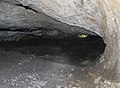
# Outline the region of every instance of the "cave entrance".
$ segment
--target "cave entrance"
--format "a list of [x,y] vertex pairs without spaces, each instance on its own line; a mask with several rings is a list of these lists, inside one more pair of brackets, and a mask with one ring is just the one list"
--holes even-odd
[[101,37],[97,36],[85,35],[74,35],[70,37],[60,38],[59,39],[53,38],[41,38],[26,40],[14,42],[2,42],[0,45],[2,49],[3,50],[8,51],[12,51],[27,55],[32,55],[36,57],[40,57],[41,59],[50,61],[62,64],[67,64],[81,67],[83,66],[87,66],[94,65],[99,59],[103,53],[105,48],[105,45]]
[[[103,71],[99,70],[100,65],[96,64],[98,62],[99,64],[99,59],[105,48],[105,45],[101,37],[97,36],[83,35],[72,35],[74,36],[55,39],[57,38],[41,38],[26,40],[7,42],[1,42],[0,45],[0,79],[3,81],[0,81],[1,86],[8,88],[28,88],[30,85],[30,88],[38,87],[39,86],[41,88],[41,84],[45,88],[77,88],[82,86],[86,88],[95,88],[95,85],[93,85],[94,80],[97,76],[96,75],[99,71],[101,72]],[[95,70],[98,69],[98,71]]]

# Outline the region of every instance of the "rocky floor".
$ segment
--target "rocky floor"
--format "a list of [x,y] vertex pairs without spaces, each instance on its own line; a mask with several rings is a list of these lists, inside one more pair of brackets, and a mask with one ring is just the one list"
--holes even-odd
[[60,40],[53,39],[31,40],[27,41],[13,42],[1,42],[0,45],[0,88],[95,88],[95,85],[91,85],[89,84],[93,84],[94,79],[92,78],[87,78],[91,76],[88,76],[90,70],[94,65],[96,60],[100,55],[103,51],[105,46],[100,38],[96,38],[88,37],[90,38],[82,39],[78,38],[68,39],[58,39]]

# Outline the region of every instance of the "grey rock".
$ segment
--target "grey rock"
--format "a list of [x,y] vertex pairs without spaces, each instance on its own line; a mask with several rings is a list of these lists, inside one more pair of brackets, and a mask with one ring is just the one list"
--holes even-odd
[[[45,8],[39,7],[45,5],[46,7],[45,2],[39,1],[35,1],[35,2],[31,0],[32,1],[26,1],[28,0],[23,1],[17,0],[1,0],[0,3],[0,31],[1,29],[0,38],[2,40],[11,40],[11,41],[16,39],[13,37],[12,38],[8,36],[12,36],[16,35],[15,37],[23,34],[24,30],[25,31],[24,35],[27,35],[26,31],[31,33],[28,34],[33,34],[34,36],[34,31],[37,31],[37,36],[42,36],[41,32],[38,32],[39,31],[44,31],[45,34],[44,35],[52,36],[57,35],[61,36],[60,34],[62,33],[56,33],[59,31],[63,32],[62,34],[67,33],[67,34],[84,33],[92,35],[96,35],[93,30],[92,28],[92,30],[88,28],[87,28],[88,30],[84,29],[86,28],[82,26],[72,25],[69,22],[67,23],[60,20],[64,18],[58,19],[57,20],[55,15],[57,14],[53,14],[55,17],[52,16],[44,12],[45,11],[47,12],[48,10],[46,10],[48,7]],[[53,1],[47,1],[47,4],[53,3],[57,5],[57,3]],[[56,11],[60,11],[58,9],[58,7],[50,7],[51,9],[49,11],[52,11],[52,9],[56,8]],[[38,5],[42,2],[44,4],[42,5]],[[52,13],[56,13],[54,10]],[[7,37],[7,39],[4,39],[4,37]],[[67,18],[69,17],[65,18],[64,19],[69,19]],[[66,13],[66,15],[65,17],[68,15]],[[74,19],[73,16],[72,18]],[[57,31],[55,30],[59,30]],[[102,36],[101,34],[100,36]],[[31,3],[33,4],[30,4]],[[58,4],[59,6],[59,3]],[[70,22],[70,19],[69,20]]]
[[95,72],[105,73],[100,75],[106,76],[106,79],[110,80],[111,78],[107,77],[113,72],[113,68],[115,71],[114,75],[118,82],[120,82],[120,30],[120,1],[118,0],[0,0],[0,40],[10,41],[15,40],[19,40],[22,38],[27,35],[38,36],[44,36],[42,35],[51,36],[63,36],[67,34],[69,35],[83,33],[91,35],[97,35],[101,36],[106,44],[106,48],[104,53],[105,57],[105,61],[99,64],[101,65],[96,65],[97,71]]

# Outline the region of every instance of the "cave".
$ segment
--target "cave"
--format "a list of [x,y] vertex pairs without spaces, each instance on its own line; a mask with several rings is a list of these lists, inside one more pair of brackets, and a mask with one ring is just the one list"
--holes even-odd
[[120,88],[120,36],[120,4],[119,0],[108,0],[110,1],[104,0],[0,0],[0,88]]
[[[58,63],[69,64],[77,66],[81,66],[94,65],[99,59],[102,55],[104,51],[105,47],[105,44],[101,37],[97,36],[88,35],[84,36],[85,34],[78,35],[76,34],[68,37],[58,38],[53,38],[46,36],[48,37],[38,37],[34,39],[34,37],[31,37],[31,39],[24,38],[24,40],[14,41],[1,41],[1,42],[0,46],[1,50],[9,51],[13,51],[18,52],[24,54],[25,54],[44,57],[48,56],[48,58],[42,59],[47,60],[54,61]],[[57,57],[59,58],[54,58]]]
[[[1,76],[5,82],[1,82],[2,86],[6,86],[5,83],[9,82],[12,87],[14,86],[19,88],[22,85],[28,86],[32,86],[32,87],[41,85],[43,84],[37,83],[34,84],[35,80],[33,79],[41,78],[48,81],[52,80],[52,83],[49,83],[45,84],[45,87],[49,86],[50,87],[55,87],[56,84],[60,87],[68,86],[75,87],[76,85],[71,85],[71,81],[72,82],[76,83],[76,80],[82,81],[83,80],[88,80],[89,78],[84,76],[87,76],[89,71],[90,73],[94,67],[98,63],[100,62],[100,58],[101,58],[104,52],[106,46],[103,40],[100,36],[96,35],[96,36],[84,34],[73,34],[75,35],[71,35],[57,38],[58,37],[45,36],[37,37],[29,35],[23,38],[23,36],[20,40],[16,41],[1,41],[0,46],[0,72]],[[62,82],[59,80],[68,81],[66,79],[70,80],[70,84],[67,85],[65,84],[60,85]],[[31,73],[33,78],[29,78],[29,77]],[[59,75],[61,75],[64,77],[59,78]],[[4,78],[5,74],[7,77],[7,79]],[[21,83],[23,81],[27,84]],[[40,75],[36,76],[38,72],[39,74]],[[53,74],[56,76],[51,77]],[[3,70],[7,68],[7,71]],[[29,83],[29,81],[31,81],[31,85]],[[81,72],[79,75],[77,73]],[[74,77],[72,79],[72,76],[76,76]],[[59,82],[61,83],[55,83],[57,82],[55,81]],[[13,74],[12,78],[8,78],[11,77]],[[45,78],[50,77],[49,79]],[[53,77],[57,77],[56,79]],[[28,80],[28,82],[24,81]],[[16,76],[19,75],[19,77]]]

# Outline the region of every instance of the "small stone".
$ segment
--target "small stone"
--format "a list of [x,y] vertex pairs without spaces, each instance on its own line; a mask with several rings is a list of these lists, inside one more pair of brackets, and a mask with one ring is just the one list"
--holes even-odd
[[80,63],[82,64],[80,65],[84,66],[89,65],[90,61],[86,60]]
[[73,68],[70,70],[74,71],[76,69]]
[[24,80],[27,82],[30,80],[26,79]]
[[46,84],[49,82],[46,81],[36,81],[36,84],[42,86],[48,85]]
[[94,80],[94,84],[98,84],[100,81],[102,77],[101,76],[99,77],[98,78]]
[[65,86],[66,87],[62,86],[56,85],[56,88],[68,88]]
[[71,88],[78,88],[74,86],[74,87]]
[[21,65],[23,63],[18,63],[18,65]]

